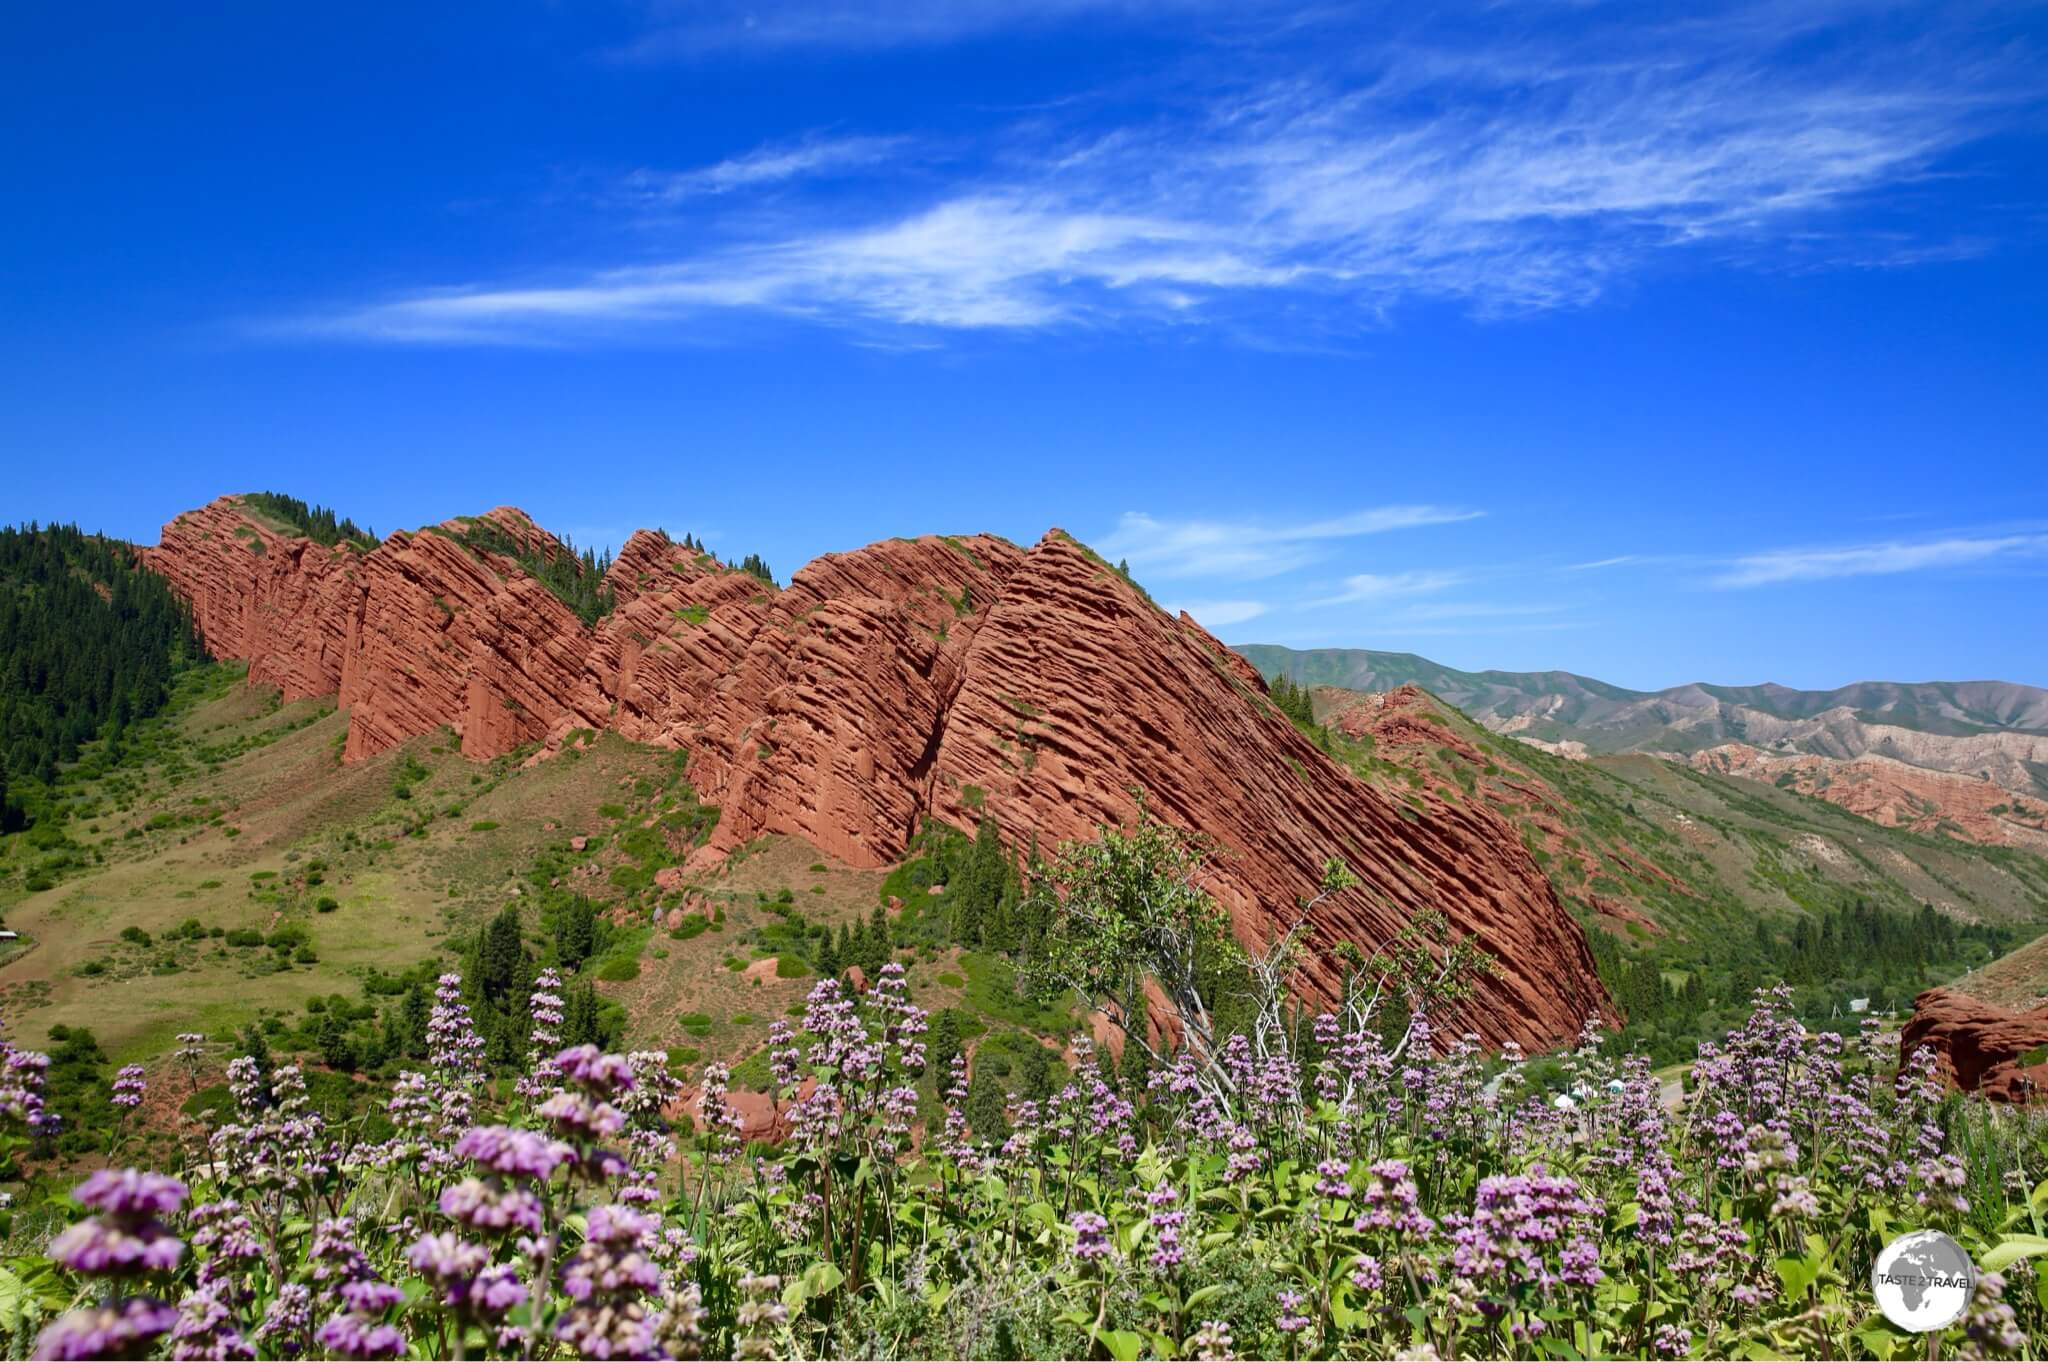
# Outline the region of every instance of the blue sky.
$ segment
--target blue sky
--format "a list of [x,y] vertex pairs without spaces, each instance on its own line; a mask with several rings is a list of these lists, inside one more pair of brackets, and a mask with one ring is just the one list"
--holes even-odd
[[1564,667],[1628,685],[1998,677],[2048,685],[2048,159],[2041,77],[2048,10],[1968,3],[1649,6],[1550,2],[1384,7],[1186,0],[956,0],[527,4],[458,6],[13,6],[0,104],[7,210],[0,218],[1,518],[67,519],[147,541],[170,515],[223,491],[270,487],[331,504],[385,531],[511,501],[587,543],[656,523],[788,571],[814,555],[897,534],[990,530],[1027,543],[1062,525],[1231,640],[1404,648],[1467,667]]

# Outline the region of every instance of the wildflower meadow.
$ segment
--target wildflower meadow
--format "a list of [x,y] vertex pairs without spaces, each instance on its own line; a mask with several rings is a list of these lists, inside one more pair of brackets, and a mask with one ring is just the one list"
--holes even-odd
[[[710,1065],[687,1096],[662,1055],[560,1045],[561,981],[544,972],[531,995],[530,1057],[513,1082],[491,1083],[457,977],[442,977],[426,1067],[398,1079],[385,1103],[394,1137],[374,1143],[320,1115],[296,1066],[229,1060],[230,1117],[186,1133],[176,1168],[126,1168],[118,1146],[68,1194],[68,1223],[0,1275],[12,1356],[208,1358],[1415,1357],[1917,1357],[1935,1354],[1877,1313],[1868,1274],[1881,1245],[1913,1228],[1946,1230],[1974,1256],[1981,1276],[1967,1313],[1932,1343],[1940,1356],[2036,1356],[2048,1338],[2048,1130],[2022,1111],[1991,1112],[1944,1093],[1927,1053],[1904,1057],[1875,1023],[1851,1037],[1803,1028],[1780,989],[1760,991],[1747,1024],[1701,1052],[1682,1094],[1589,1026],[1562,1062],[1564,1090],[1538,1088],[1519,1054],[1486,1055],[1472,1037],[1432,1024],[1454,1006],[1385,972],[1397,952],[1366,961],[1341,1007],[1288,1024],[1207,1035],[1192,1012],[1141,1083],[1076,1041],[1074,1079],[1044,1101],[1012,1104],[995,1139],[967,1119],[968,1058],[951,1061],[939,1118],[919,1115],[927,1020],[895,962],[860,993],[828,977],[771,1039],[775,1141],[747,1140],[723,1067]],[[43,1104],[44,1056],[8,1046],[1,1095],[12,1156],[29,1159],[54,1120]],[[1143,915],[1172,895],[1112,896],[1134,950],[1120,964],[1156,979],[1204,919],[1185,901],[1165,930]],[[157,1070],[123,1069],[115,1102],[133,1107],[153,1084],[191,1084],[217,1057],[196,1033]],[[1075,903],[1096,891],[1070,875]]]

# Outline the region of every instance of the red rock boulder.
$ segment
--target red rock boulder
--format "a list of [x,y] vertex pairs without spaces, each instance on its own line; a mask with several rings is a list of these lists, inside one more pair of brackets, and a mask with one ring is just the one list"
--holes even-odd
[[1943,1078],[1958,1087],[1998,1101],[2019,1102],[2048,1100],[2048,1006],[2019,1014],[1949,988],[1935,988],[1916,996],[1913,1013],[1901,1033],[1901,1055],[1908,1056],[1924,1045],[1935,1052]]

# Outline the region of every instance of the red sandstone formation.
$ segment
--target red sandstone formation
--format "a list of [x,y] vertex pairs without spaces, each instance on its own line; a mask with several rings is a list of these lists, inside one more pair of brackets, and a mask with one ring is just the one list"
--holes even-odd
[[[1602,853],[1626,865],[1633,874],[1689,894],[1692,890],[1625,844],[1612,843],[1598,850],[1574,832],[1566,817],[1570,802],[1553,784],[1516,762],[1497,762],[1466,739],[1455,727],[1431,720],[1446,708],[1438,698],[1412,683],[1381,692],[1354,692],[1331,686],[1316,689],[1317,708],[1327,724],[1348,736],[1371,738],[1380,757],[1411,769],[1429,770],[1431,754],[1444,754],[1468,768],[1476,785],[1493,805],[1519,808],[1542,839],[1544,852],[1556,861],[1577,861],[1584,881],[1590,884],[1606,874]],[[1639,910],[1612,897],[1588,892],[1584,900],[1601,916],[1659,934],[1664,928]]]
[[619,605],[592,629],[511,561],[478,553],[442,531],[395,535],[373,550],[325,549],[257,525],[231,497],[174,520],[145,559],[184,595],[215,654],[249,660],[251,681],[279,685],[289,698],[335,692],[351,717],[345,757],[356,760],[447,724],[476,759],[591,728],[690,751],[689,779],[723,814],[704,857],[718,856],[764,833],[792,834],[857,867],[892,864],[927,816],[970,829],[985,810],[1014,838],[1035,832],[1045,846],[1130,818],[1141,786],[1155,815],[1214,840],[1210,888],[1248,945],[1269,940],[1295,921],[1328,855],[1344,856],[1364,884],[1321,907],[1307,933],[1306,991],[1328,999],[1340,982],[1330,947],[1347,940],[1370,952],[1427,905],[1494,952],[1501,972],[1481,985],[1466,1020],[1486,1041],[1538,1048],[1567,1039],[1606,1002],[1582,936],[1508,826],[1482,805],[1423,797],[1415,809],[1356,780],[1276,711],[1256,670],[1185,616],[1171,619],[1104,563],[1057,529],[1027,551],[992,536],[887,541],[813,561],[781,591],[645,530],[630,539],[607,576]]
[[2022,1063],[2034,1051],[2048,1052],[2048,1005],[2020,1014],[1949,988],[1934,988],[1916,996],[1913,1014],[1903,1029],[1901,1055],[1909,1055],[1924,1045],[1935,1050],[1943,1077],[1960,1088],[2000,1101],[2038,1101],[2048,1098],[2048,1057]]
[[1782,785],[1835,804],[1880,825],[1985,844],[2015,846],[2048,852],[2048,806],[1980,776],[1922,768],[1879,754],[1846,760],[1807,753],[1773,753],[1742,743],[1728,743],[1691,754],[1690,762],[1695,768]]

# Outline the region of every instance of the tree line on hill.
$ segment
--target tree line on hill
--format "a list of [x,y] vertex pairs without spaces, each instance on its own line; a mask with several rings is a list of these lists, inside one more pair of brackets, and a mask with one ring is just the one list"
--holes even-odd
[[13,829],[33,817],[40,790],[54,784],[58,766],[76,760],[81,744],[103,736],[118,739],[128,725],[162,710],[177,673],[207,657],[187,608],[158,576],[140,567],[129,544],[83,533],[74,525],[29,525],[0,529],[0,826]]
[[1782,982],[1793,984],[1801,1016],[1811,1024],[1843,1023],[1850,993],[1871,997],[1873,1010],[1902,1004],[1920,990],[2004,953],[2018,940],[2012,929],[1994,925],[1958,922],[1923,904],[1917,912],[1901,912],[1858,899],[1794,920],[1785,931],[1759,917],[1748,940],[1723,941],[1693,957],[1670,952],[1631,954],[1607,931],[1589,931],[1586,937],[1600,975],[1627,1023],[1616,1042],[1622,1049],[1645,1048],[1661,1063],[1690,1058],[1697,1042],[1720,1032],[1731,1015],[1747,1008],[1756,989]]
[[467,521],[459,537],[461,542],[478,551],[511,558],[590,626],[614,608],[616,598],[604,579],[612,560],[608,551],[601,555],[586,547],[580,553],[566,536],[557,542],[543,535],[514,532],[498,522],[480,518]]
[[373,531],[339,515],[335,510],[277,492],[243,493],[241,499],[245,505],[289,526],[299,534],[325,547],[345,543],[364,549],[374,548],[379,541]]
[[1275,678],[1269,686],[1268,694],[1277,709],[1298,725],[1306,729],[1313,729],[1316,725],[1312,696],[1309,688],[1298,685],[1284,674]]

